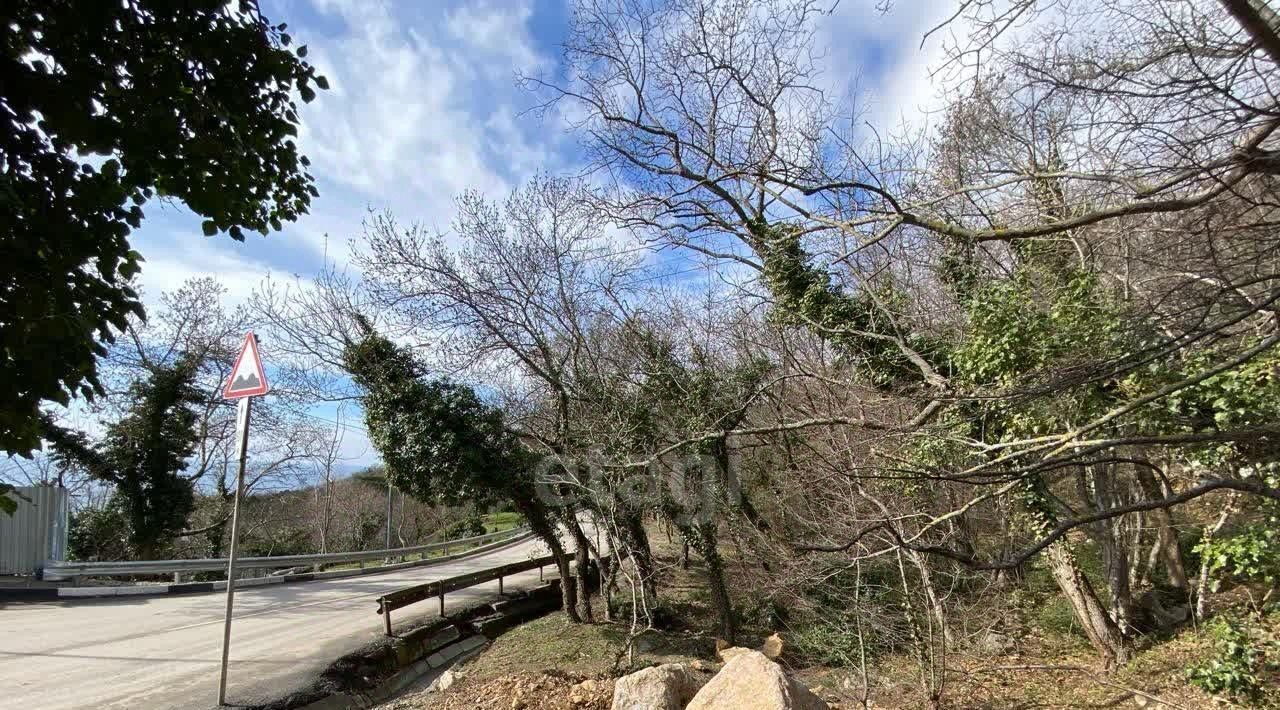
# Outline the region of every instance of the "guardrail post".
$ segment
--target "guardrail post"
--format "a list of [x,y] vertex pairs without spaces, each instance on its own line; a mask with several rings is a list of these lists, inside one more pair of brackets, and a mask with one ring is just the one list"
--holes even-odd
[[385,599],[380,599],[380,604],[382,608],[382,612],[384,617],[384,623],[386,636],[391,637],[392,635],[392,626],[390,616],[391,609],[389,609]]
[[173,574],[173,584],[180,584],[182,580],[181,579],[181,572],[175,571]]
[[443,585],[441,585],[439,595],[439,615],[444,619],[445,609],[445,594]]
[[539,578],[540,582],[546,581],[544,579],[544,566],[540,565],[538,569],[539,569]]
[[503,576],[500,571],[498,578],[498,590],[500,595],[504,595],[504,581]]

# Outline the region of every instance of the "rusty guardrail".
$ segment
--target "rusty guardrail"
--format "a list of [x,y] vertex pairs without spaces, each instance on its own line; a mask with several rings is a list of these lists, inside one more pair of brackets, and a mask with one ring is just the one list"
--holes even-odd
[[433,597],[439,598],[439,614],[444,617],[445,594],[467,588],[497,579],[499,586],[499,594],[503,594],[503,579],[508,576],[537,569],[541,572],[546,566],[555,566],[555,556],[549,555],[521,562],[511,563],[494,568],[434,581],[395,591],[377,598],[377,613],[383,616],[385,632],[387,636],[392,636],[390,612]]

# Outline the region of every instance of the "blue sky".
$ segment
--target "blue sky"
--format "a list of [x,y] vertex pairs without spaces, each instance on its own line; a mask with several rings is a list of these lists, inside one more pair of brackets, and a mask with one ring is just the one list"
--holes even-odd
[[[307,216],[266,237],[251,233],[242,244],[223,236],[202,237],[199,221],[180,206],[152,204],[132,243],[147,258],[141,277],[146,302],[196,276],[214,275],[228,287],[232,303],[242,301],[265,276],[308,278],[327,260],[343,265],[368,209],[392,211],[398,219],[446,229],[451,219],[453,197],[465,188],[476,188],[498,197],[537,171],[560,172],[578,167],[574,141],[557,117],[520,116],[534,100],[515,84],[516,73],[560,73],[558,45],[568,30],[569,0],[454,1],[418,0],[262,0],[263,12],[274,22],[287,22],[295,42],[308,45],[309,58],[330,81],[331,89],[303,108],[300,146],[310,158],[320,194]],[[837,10],[818,34],[832,88],[856,85],[870,103],[869,120],[882,128],[918,119],[919,109],[933,102],[927,68],[938,59],[937,46],[920,47],[921,34],[947,10],[946,2],[876,11],[877,0],[833,2]],[[351,434],[347,454],[367,464],[375,457],[358,431]],[[316,413],[332,418],[332,410],[320,407]],[[348,421],[359,423],[359,415],[348,413]]]

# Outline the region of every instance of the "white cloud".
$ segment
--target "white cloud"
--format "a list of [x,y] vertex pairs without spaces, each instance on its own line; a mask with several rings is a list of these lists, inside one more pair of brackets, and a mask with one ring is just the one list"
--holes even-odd
[[819,25],[816,41],[826,58],[827,88],[838,92],[850,90],[849,81],[856,77],[864,94],[856,97],[867,111],[866,121],[882,132],[905,127],[914,129],[923,127],[930,113],[941,107],[941,83],[932,74],[944,61],[944,31],[925,39],[924,35],[952,14],[955,8],[950,3],[900,3],[883,11],[879,7],[883,0],[847,0],[839,5],[835,14]]
[[529,99],[513,82],[517,71],[531,73],[549,62],[536,51],[528,25],[533,10],[526,1],[514,4],[480,3],[449,9],[437,4],[387,3],[362,0],[312,0],[313,9],[329,20],[339,20],[342,30],[335,36],[308,36],[308,27],[296,27],[296,33],[309,45],[309,57],[332,86],[304,109],[299,144],[311,160],[321,194],[308,215],[286,231],[318,256],[326,250],[329,260],[345,264],[350,238],[359,234],[367,209],[389,209],[402,221],[447,227],[453,211],[453,197],[471,187],[499,197],[531,173],[556,163],[556,151],[542,132],[515,117]]
[[[516,89],[512,80],[516,69],[540,65],[524,26],[529,12],[483,6],[456,10],[447,17],[445,34],[425,31],[433,25],[404,30],[385,6],[377,3],[341,3],[319,0],[319,9],[339,12],[351,32],[333,43],[313,43],[313,57],[333,87],[305,110],[301,145],[314,159],[314,173],[377,199],[420,200],[437,205],[467,187],[495,190],[507,187],[502,166],[494,165],[486,148],[492,116],[511,100]],[[509,133],[491,137],[511,140]]]
[[154,306],[162,293],[176,290],[187,280],[206,276],[215,278],[228,290],[224,302],[227,307],[234,307],[246,302],[254,289],[272,270],[267,264],[247,257],[245,253],[252,250],[253,243],[261,238],[251,233],[246,243],[242,244],[223,237],[207,238],[189,234],[177,234],[163,241],[152,238],[143,250],[144,259],[140,280],[143,285],[143,302],[149,308]]
[[549,63],[534,49],[526,27],[533,11],[529,2],[510,2],[500,8],[491,2],[481,2],[476,4],[459,6],[448,14],[445,26],[451,38],[466,48],[471,57],[481,57],[497,61],[485,61],[481,63],[494,79],[512,80],[516,67],[528,73]]

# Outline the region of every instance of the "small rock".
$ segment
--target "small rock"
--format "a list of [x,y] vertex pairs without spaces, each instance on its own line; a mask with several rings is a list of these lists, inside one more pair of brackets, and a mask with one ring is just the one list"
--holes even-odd
[[690,668],[696,671],[703,672],[712,672],[713,669],[706,663],[701,660],[695,659],[690,664]]
[[596,681],[592,680],[586,680],[573,686],[570,690],[569,697],[570,705],[579,706],[587,705],[593,702],[594,697],[600,688]]
[[985,633],[978,641],[975,645],[975,649],[980,652],[988,654],[1005,654],[1013,651],[1016,647],[1016,643],[1013,638],[1008,635],[992,630]]
[[440,675],[430,686],[428,690],[442,692],[447,690],[453,685],[457,678],[455,671],[449,670]]
[[776,632],[766,639],[761,649],[762,654],[771,660],[777,660],[782,654],[784,646],[783,640],[779,634]]

